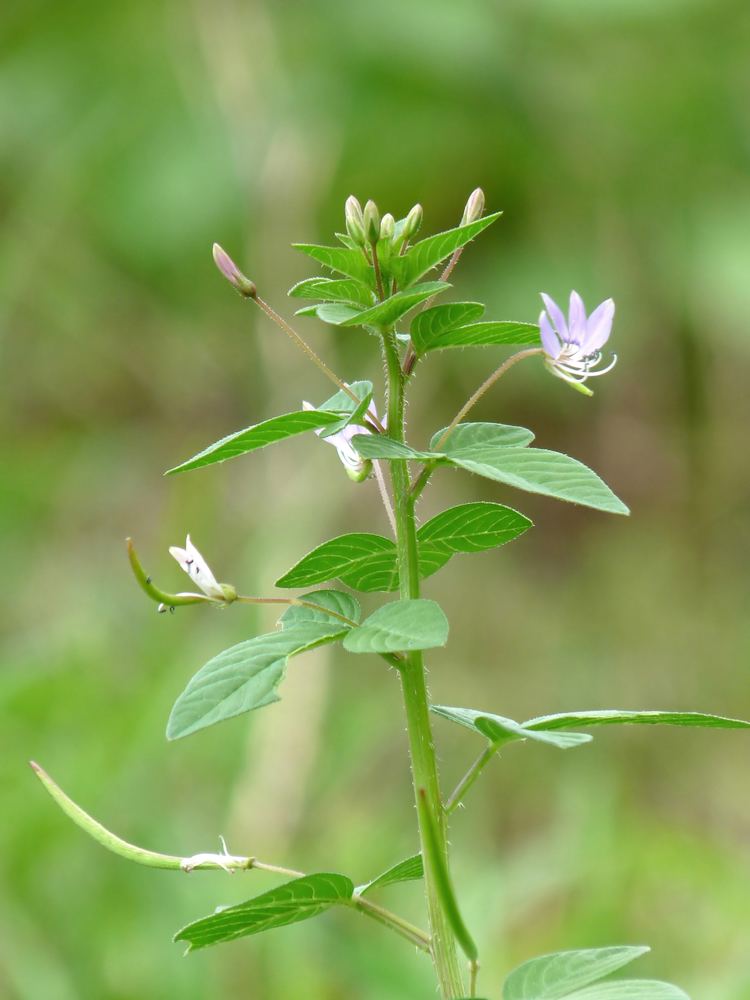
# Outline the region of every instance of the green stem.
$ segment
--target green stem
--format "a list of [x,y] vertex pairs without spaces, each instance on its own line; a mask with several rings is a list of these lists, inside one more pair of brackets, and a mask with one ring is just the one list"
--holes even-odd
[[368,899],[355,895],[351,901],[354,908],[398,933],[407,940],[421,950],[430,953],[430,937],[419,928],[397,915]]
[[446,815],[451,815],[461,803],[470,789],[479,777],[484,769],[496,754],[499,748],[499,744],[493,743],[484,750],[482,754],[478,757],[458,784],[443,808]]
[[[448,854],[446,823],[442,803],[431,725],[424,663],[421,651],[405,653],[401,673],[415,799],[418,809],[421,848],[425,862],[425,885],[432,944],[432,956],[443,999],[464,996],[455,938],[444,910],[440,893],[440,869],[447,864]],[[401,599],[419,598],[420,587],[414,503],[411,495],[407,461],[392,461],[391,470],[397,533],[396,537]],[[383,346],[388,378],[388,432],[395,440],[404,441],[404,381],[396,339],[390,331],[383,335]],[[432,824],[434,837],[427,831],[422,816],[426,810]],[[423,805],[420,809],[420,789],[423,789]]]

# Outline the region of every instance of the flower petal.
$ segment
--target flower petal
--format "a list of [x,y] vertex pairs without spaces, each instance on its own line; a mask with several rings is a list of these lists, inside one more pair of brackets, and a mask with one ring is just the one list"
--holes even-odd
[[587,322],[587,335],[583,347],[586,354],[590,354],[600,350],[607,341],[610,335],[615,311],[615,305],[613,299],[609,298],[601,303],[592,313]]
[[539,318],[539,323],[542,345],[547,355],[554,360],[558,358],[561,352],[562,346],[559,338],[553,329],[547,314],[543,309]]
[[576,291],[572,291],[570,297],[568,322],[569,328],[569,336],[570,342],[582,346],[587,334],[587,324],[585,306],[581,297]]
[[561,342],[565,343],[568,339],[568,327],[563,312],[554,300],[550,296],[545,293],[541,293],[541,297],[554,327]]
[[223,592],[203,557],[192,543],[188,534],[184,549],[176,546],[170,547],[169,551],[181,567],[207,596],[217,598],[223,598]]

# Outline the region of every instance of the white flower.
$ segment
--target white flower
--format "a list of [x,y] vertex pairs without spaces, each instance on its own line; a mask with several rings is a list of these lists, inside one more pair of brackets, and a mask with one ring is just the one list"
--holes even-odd
[[187,873],[202,865],[209,865],[218,867],[232,875],[236,869],[246,869],[250,867],[251,859],[244,857],[231,855],[228,851],[225,839],[221,835],[219,839],[222,850],[220,853],[200,853],[190,857],[182,859],[180,865],[181,870]]
[[584,304],[579,294],[573,290],[570,296],[568,321],[556,302],[544,293],[541,294],[545,307],[539,318],[542,345],[545,351],[547,368],[556,376],[568,382],[584,393],[590,395],[590,391],[584,384],[588,378],[605,374],[613,368],[617,359],[615,354],[608,367],[597,369],[602,360],[602,349],[610,335],[616,306],[611,298],[604,301],[587,317]]
[[[226,586],[218,583],[214,575],[201,554],[192,543],[189,534],[186,539],[185,548],[174,546],[170,547],[169,552],[173,556],[180,566],[197,585],[206,597],[212,600],[224,601],[231,599]],[[201,596],[182,593],[176,596]]]
[[[362,481],[370,474],[371,462],[361,457],[352,444],[352,439],[357,435],[367,435],[372,433],[371,429],[365,426],[353,424],[349,424],[341,430],[322,439],[336,448],[338,455],[348,474],[355,481]],[[377,412],[372,401],[367,412],[377,421]],[[313,410],[317,408],[307,401],[303,401],[303,410]],[[326,428],[317,429],[316,434],[320,437]]]

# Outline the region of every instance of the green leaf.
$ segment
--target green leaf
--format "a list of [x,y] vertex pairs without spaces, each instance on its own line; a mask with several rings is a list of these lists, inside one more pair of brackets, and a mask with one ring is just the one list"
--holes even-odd
[[406,288],[451,255],[457,249],[464,246],[501,216],[502,212],[497,212],[476,221],[429,237],[413,245],[403,256],[395,258],[391,263],[391,269],[402,288]]
[[289,290],[288,295],[292,297],[321,299],[325,302],[340,302],[352,304],[360,308],[371,305],[374,295],[365,284],[355,279],[309,278],[297,283]]
[[[330,623],[341,627],[340,615],[358,623],[362,612],[359,603],[352,595],[338,590],[327,589],[311,592],[303,595],[297,600],[309,602],[307,606],[293,605],[287,608],[279,620],[279,624],[284,628],[306,623]],[[314,604],[320,606],[316,608],[308,606]]]
[[336,424],[341,420],[340,415],[319,410],[304,410],[281,415],[244,429],[221,439],[186,461],[167,471],[168,475],[222,462],[298,434]]
[[628,514],[629,510],[600,478],[594,472],[578,461],[560,453],[532,448],[494,448],[478,449],[471,458],[453,450],[450,441],[444,447],[449,461],[453,464],[484,477],[530,492],[537,493],[611,513]]
[[174,937],[174,941],[187,941],[189,952],[312,918],[337,904],[346,904],[352,897],[354,889],[351,879],[336,873],[315,873],[288,882],[245,902],[223,908],[182,928]]
[[344,648],[353,653],[387,653],[428,649],[445,646],[448,636],[448,622],[442,610],[436,602],[424,599],[406,599],[384,605],[367,618],[362,625],[348,633],[344,641]]
[[445,546],[452,552],[477,552],[502,545],[528,530],[532,522],[523,515],[503,505],[485,502],[473,502],[459,505],[442,512],[419,528],[417,535],[419,543],[429,542]]
[[435,281],[417,285],[405,291],[398,292],[378,304],[347,318],[342,320],[339,325],[344,326],[373,326],[381,328],[390,327],[416,305],[446,290],[451,286],[445,282]]
[[233,646],[214,657],[195,674],[175,703],[168,721],[167,736],[169,740],[178,739],[230,718],[278,701],[277,689],[284,675],[287,662],[290,657],[323,644],[339,641],[349,630],[348,626],[334,619],[329,622],[308,621],[288,626],[281,631],[255,637]]
[[358,424],[362,423],[371,403],[373,392],[373,384],[368,381],[358,381],[349,384],[349,388],[360,401],[356,404],[350,395],[341,389],[318,407],[318,411],[331,412],[339,412],[345,414],[339,422],[326,427],[320,434],[324,438],[339,432],[350,423]]
[[597,710],[556,714],[533,718],[523,723],[524,727],[540,731],[550,731],[578,727],[624,724],[629,725],[665,725],[685,727],[698,727],[732,729],[750,728],[750,722],[727,717],[695,712]]
[[411,337],[415,350],[420,354],[431,349],[431,343],[437,338],[456,328],[466,324],[478,318],[484,313],[485,307],[481,303],[473,302],[458,302],[437,305],[418,313],[411,322],[410,331]]
[[398,863],[379,875],[368,883],[358,887],[355,891],[356,895],[364,895],[376,888],[381,888],[400,883],[422,879],[424,874],[422,856],[421,854],[417,854]]
[[[339,579],[350,587],[365,592],[393,591],[399,587],[397,550],[394,542],[381,536],[367,533],[353,533],[335,538],[323,543],[305,556],[275,583],[281,587],[296,587],[312,585],[334,579]],[[436,572],[450,559],[452,552],[447,546],[427,543],[419,548],[420,577],[424,578]]]
[[[287,588],[308,586],[338,578],[348,582],[353,579],[357,582],[348,584],[364,591],[391,589],[394,575],[397,583],[397,570],[396,547],[393,541],[377,534],[365,533],[352,533],[340,536],[323,543],[306,555],[276,582],[276,586]],[[371,576],[375,578],[371,586],[368,580]]]
[[445,441],[441,443],[445,429],[436,433],[430,443],[431,450],[439,450],[450,456],[480,461],[486,456],[494,454],[496,449],[524,447],[534,440],[533,432],[521,427],[490,422],[460,423],[450,433]]
[[427,461],[437,459],[442,457],[441,453],[429,451],[418,451],[407,444],[381,434],[371,434],[369,435],[357,435],[352,438],[352,444],[363,458],[375,459]]
[[[390,539],[372,533],[351,533],[326,541],[306,555],[276,582],[277,586],[287,588],[311,586],[338,578],[350,587],[365,592],[394,591],[399,585],[396,545]],[[426,578],[441,568],[455,553],[480,551],[501,545],[527,530],[531,522],[521,514],[499,504],[478,502],[460,505],[442,513],[425,524],[417,532],[421,578]]]
[[297,249],[309,256],[330,269],[362,282],[369,287],[374,287],[374,270],[367,262],[361,250],[350,249],[343,247],[333,247],[305,244],[292,244],[293,248]]
[[599,949],[580,950],[560,952],[543,956],[524,963],[513,971],[506,980],[503,989],[503,1000],[568,1000],[573,992],[589,985],[629,964],[649,951],[649,947],[635,947],[624,946]]
[[620,980],[599,983],[566,995],[566,1000],[690,1000],[687,994],[681,989],[669,983],[652,980]]
[[422,341],[422,346],[417,348],[419,353],[440,349],[479,346],[516,345],[540,345],[539,327],[535,324],[513,321],[485,321],[452,328],[436,334]]
[[359,309],[343,303],[324,303],[304,307],[296,311],[295,315],[310,316],[315,316],[322,321],[331,325],[339,326],[346,320],[359,314]]
[[474,731],[488,739],[490,743],[499,745],[527,739],[552,745],[562,749],[572,748],[592,741],[591,735],[584,733],[563,733],[539,731],[526,727],[511,719],[488,713],[469,709],[434,705],[429,708],[435,714]]

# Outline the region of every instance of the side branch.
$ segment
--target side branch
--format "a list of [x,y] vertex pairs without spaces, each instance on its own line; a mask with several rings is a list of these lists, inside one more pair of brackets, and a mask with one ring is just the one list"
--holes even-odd
[[[231,874],[236,871],[257,869],[294,879],[304,877],[304,872],[260,861],[256,858],[230,855],[222,839],[223,852],[219,853],[205,853],[184,857],[147,850],[122,839],[110,831],[74,802],[37,763],[31,761],[30,765],[50,795],[66,815],[80,828],[99,844],[111,852],[130,861],[147,867],[186,872],[201,870],[223,870]],[[346,904],[398,933],[412,944],[426,952],[430,953],[430,939],[427,934],[397,915],[361,896],[355,896]]]

